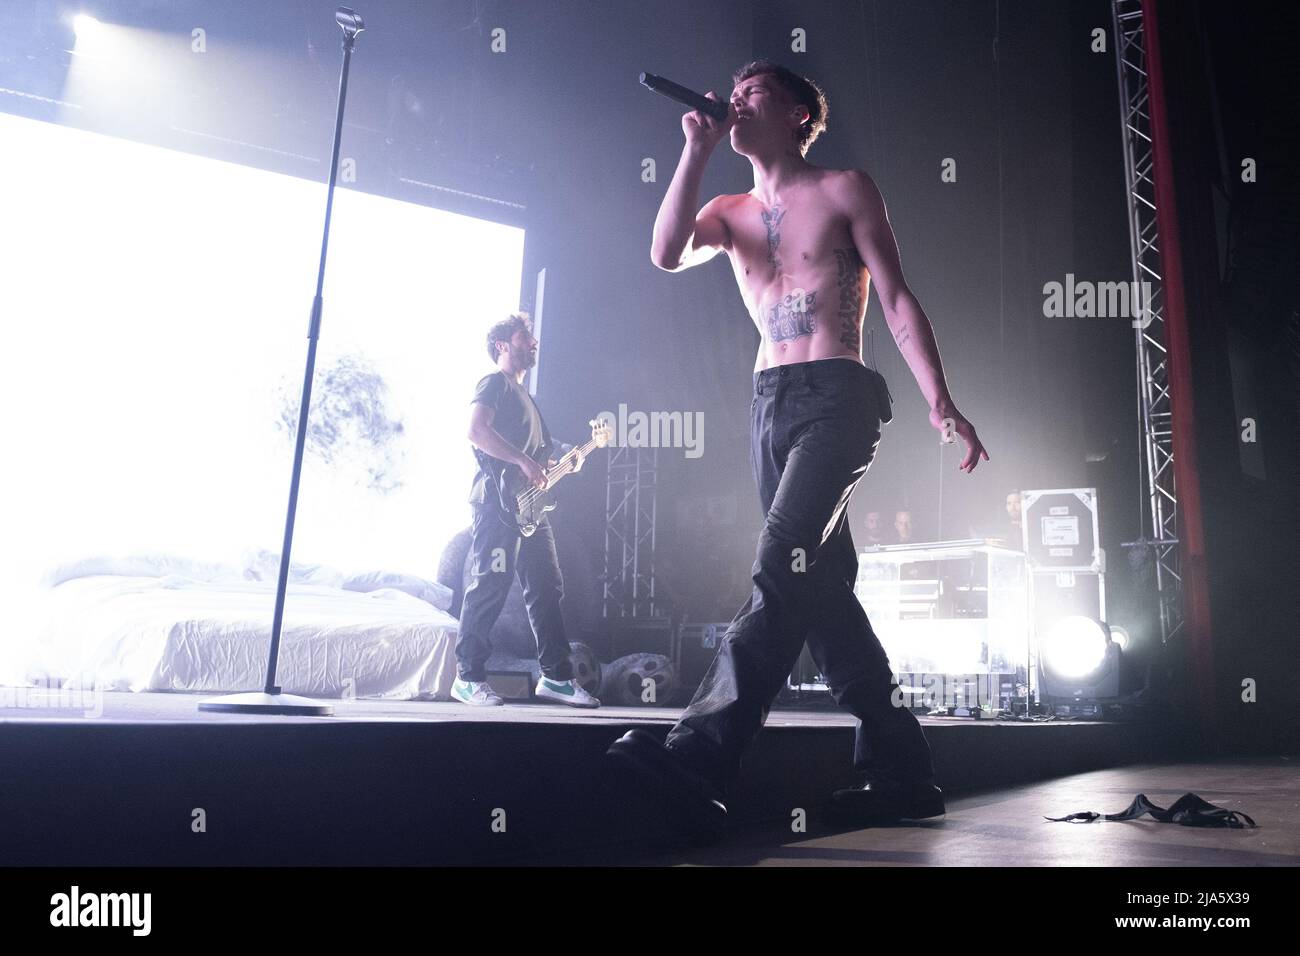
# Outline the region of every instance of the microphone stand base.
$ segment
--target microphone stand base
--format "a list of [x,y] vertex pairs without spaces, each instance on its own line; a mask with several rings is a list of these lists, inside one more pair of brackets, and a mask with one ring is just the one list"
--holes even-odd
[[198,702],[198,710],[208,712],[258,714],[265,715],[319,716],[332,716],[334,711],[331,705],[299,696],[281,693],[247,692],[206,699]]

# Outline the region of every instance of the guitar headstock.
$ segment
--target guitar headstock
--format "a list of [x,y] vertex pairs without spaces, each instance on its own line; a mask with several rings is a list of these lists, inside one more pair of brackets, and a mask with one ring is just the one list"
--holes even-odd
[[597,447],[605,447],[610,441],[612,437],[612,427],[606,419],[597,418],[590,421],[592,439],[595,443]]

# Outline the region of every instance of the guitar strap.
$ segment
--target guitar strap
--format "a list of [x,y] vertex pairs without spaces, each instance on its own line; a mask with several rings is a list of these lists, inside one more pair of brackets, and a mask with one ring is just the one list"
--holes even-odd
[[542,427],[543,439],[543,443],[538,453],[541,457],[541,462],[544,463],[553,447],[553,442],[547,425],[540,409],[530,394],[529,399],[538,415]]

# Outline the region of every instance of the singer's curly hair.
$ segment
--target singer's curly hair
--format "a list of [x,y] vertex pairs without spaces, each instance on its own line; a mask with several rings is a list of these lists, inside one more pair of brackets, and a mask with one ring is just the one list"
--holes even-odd
[[802,155],[806,153],[818,136],[827,128],[828,104],[825,94],[816,82],[770,60],[757,59],[739,68],[733,75],[733,87],[745,80],[757,75],[772,75],[795,102],[808,108],[809,116],[796,133],[795,138]]
[[488,332],[486,343],[489,356],[495,364],[499,354],[495,344],[501,342],[508,343],[518,331],[526,331],[531,334],[533,327],[530,314],[525,311],[520,311],[493,325]]

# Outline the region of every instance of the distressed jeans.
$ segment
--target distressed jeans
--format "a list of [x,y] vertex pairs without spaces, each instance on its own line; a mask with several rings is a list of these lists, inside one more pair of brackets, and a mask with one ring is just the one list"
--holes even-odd
[[765,518],[753,567],[751,597],[735,616],[699,689],[665,742],[689,766],[725,793],[739,771],[741,755],[756,736],[806,642],[837,703],[858,718],[853,766],[870,780],[911,784],[933,780],[931,752],[918,720],[908,709],[895,705],[897,687],[885,653],[853,591],[858,562],[846,515],[850,495],[872,461],[881,436],[881,417],[890,417],[873,379],[878,374],[856,361],[838,358],[779,366],[755,373],[751,415],[751,462]]

